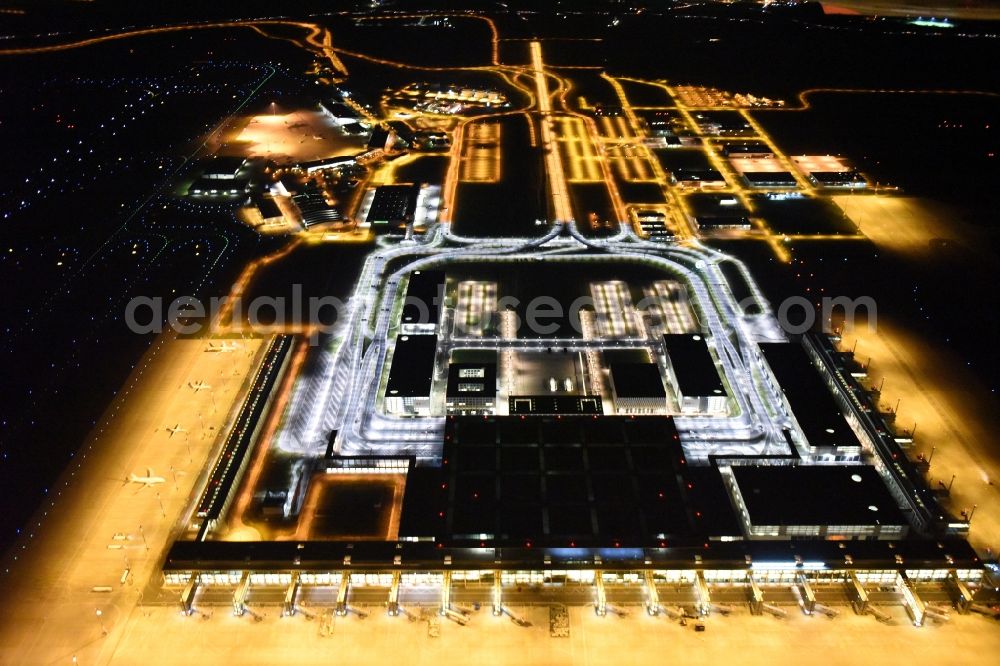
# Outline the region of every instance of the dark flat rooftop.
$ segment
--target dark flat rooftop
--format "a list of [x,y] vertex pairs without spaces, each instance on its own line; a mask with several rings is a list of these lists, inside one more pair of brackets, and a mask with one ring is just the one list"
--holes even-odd
[[376,188],[366,219],[369,224],[384,223],[394,224],[412,220],[416,207],[416,203],[419,187],[411,184],[385,185]]
[[752,525],[908,525],[907,521],[874,467],[856,465],[764,466],[733,466],[731,470],[747,508]]
[[717,169],[693,169],[679,168],[672,171],[672,175],[677,181],[684,182],[712,182],[725,181],[722,175]]
[[358,115],[356,111],[342,102],[331,100],[320,103],[332,116],[343,118],[358,118]]
[[274,200],[269,198],[259,198],[255,200],[255,206],[263,219],[270,219],[281,216],[282,214],[280,209]]
[[711,397],[725,394],[724,386],[714,361],[703,337],[695,334],[668,334],[663,336],[664,346],[671,363],[681,394],[685,397]]
[[445,282],[445,275],[444,271],[424,270],[417,270],[410,273],[401,319],[403,323],[420,323],[437,324],[439,315],[440,304],[443,300],[443,286]]
[[696,221],[700,229],[705,229],[710,230],[714,229],[739,228],[745,228],[750,226],[750,220],[748,216],[734,215],[702,215],[696,217]]
[[540,546],[655,545],[668,538],[704,539],[716,534],[733,535],[742,533],[729,502],[719,503],[725,492],[721,477],[716,472],[691,476],[671,417],[513,416],[509,417],[448,417],[441,468],[418,467],[409,473],[400,532],[401,536],[433,536],[447,545],[466,542],[523,545],[527,540]]
[[665,398],[666,394],[659,368],[656,363],[628,363],[618,362],[610,364],[610,372],[615,393],[618,397]]
[[752,186],[772,186],[793,187],[797,185],[797,182],[792,174],[786,171],[772,171],[752,172],[748,171],[742,173],[743,178]]
[[369,150],[376,150],[385,148],[389,138],[389,132],[385,129],[379,126],[377,126],[372,129],[367,146]]
[[828,172],[815,171],[808,174],[819,184],[825,186],[841,186],[862,184],[866,182],[863,176],[856,171]]
[[777,380],[809,444],[814,447],[860,447],[860,442],[848,424],[830,389],[824,381],[819,370],[812,362],[803,346],[798,343],[771,343],[760,345],[760,349]]
[[752,129],[750,123],[738,111],[732,110],[718,110],[716,111],[699,111],[693,114],[696,121],[700,124],[711,123],[719,125],[722,130],[747,130]]
[[209,178],[213,176],[223,176],[231,178],[246,164],[247,158],[240,156],[216,156],[204,161],[203,177]]
[[402,335],[397,336],[385,392],[387,396],[412,397],[422,397],[429,396],[431,392],[433,368],[437,342],[437,335]]
[[228,179],[200,177],[193,181],[188,190],[188,195],[197,191],[206,192],[216,191],[223,194],[233,192],[237,193],[244,192],[249,188],[249,181],[245,178],[232,178]]
[[740,142],[724,142],[721,147],[721,154],[726,155],[763,154],[773,154],[772,149],[765,143],[757,141],[744,141]]

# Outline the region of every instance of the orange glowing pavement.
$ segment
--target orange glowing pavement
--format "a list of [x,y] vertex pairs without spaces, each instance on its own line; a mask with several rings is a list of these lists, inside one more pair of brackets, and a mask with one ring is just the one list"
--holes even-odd
[[[130,624],[143,621],[144,613],[138,610],[147,581],[157,578],[161,557],[174,535],[186,523],[191,497],[198,493],[202,471],[242,396],[246,379],[260,359],[261,339],[239,340],[231,353],[209,352],[207,339],[179,339],[169,332],[158,339],[136,367],[127,383],[69,469],[62,475],[31,524],[31,537],[23,539],[6,557],[0,587],[7,609],[0,621],[0,664],[92,664],[109,662],[122,642],[130,640]],[[131,474],[145,476],[149,467],[163,482],[148,487],[124,481]],[[196,385],[208,386],[208,390],[194,390]]]

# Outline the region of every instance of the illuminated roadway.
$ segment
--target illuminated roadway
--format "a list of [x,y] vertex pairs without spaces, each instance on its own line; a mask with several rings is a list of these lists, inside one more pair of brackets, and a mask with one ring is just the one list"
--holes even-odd
[[[597,240],[583,237],[572,224],[556,224],[542,237],[511,239],[468,239],[452,234],[445,224],[429,232],[426,239],[380,248],[367,258],[344,317],[333,333],[331,347],[320,352],[319,370],[301,378],[290,403],[286,424],[278,436],[279,447],[309,456],[323,456],[331,433],[338,430],[335,450],[342,455],[412,455],[435,461],[441,454],[444,416],[418,417],[388,415],[379,409],[379,393],[398,316],[404,277],[414,270],[456,265],[523,262],[616,264],[639,263],[682,279],[700,308],[704,324],[716,348],[723,373],[737,407],[730,416],[675,416],[687,457],[696,459],[725,454],[753,455],[789,453],[780,428],[793,426],[785,406],[760,384],[768,371],[754,351],[758,341],[784,339],[766,302],[750,281],[760,314],[745,315],[732,295],[719,266],[724,262],[736,263],[747,277],[744,267],[727,256],[699,245],[671,246],[639,240],[626,224],[611,238]],[[558,339],[540,338],[509,339],[454,337],[440,334],[440,349],[465,348],[542,349],[554,346],[581,349],[637,345],[649,341],[647,335],[637,338]]]

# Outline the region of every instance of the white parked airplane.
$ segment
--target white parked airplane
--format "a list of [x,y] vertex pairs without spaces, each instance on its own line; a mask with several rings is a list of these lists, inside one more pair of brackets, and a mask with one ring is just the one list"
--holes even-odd
[[188,382],[188,386],[193,389],[195,393],[199,392],[201,390],[211,390],[212,386],[203,381],[196,382]]
[[182,427],[181,427],[179,423],[174,426],[165,428],[169,434],[168,436],[171,437],[176,434],[181,433],[187,433],[188,431]]
[[128,477],[128,482],[142,484],[143,487],[146,487],[155,485],[165,483],[165,478],[159,476],[155,476],[152,468],[147,468],[147,476],[139,476],[133,473]]
[[224,341],[220,343],[209,342],[209,347],[204,351],[213,352],[218,352],[222,353],[235,352],[240,346],[235,342],[230,342]]

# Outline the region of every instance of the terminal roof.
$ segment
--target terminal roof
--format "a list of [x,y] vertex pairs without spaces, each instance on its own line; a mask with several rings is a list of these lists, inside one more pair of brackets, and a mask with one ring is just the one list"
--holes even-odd
[[819,370],[812,362],[803,346],[797,343],[769,343],[760,345],[762,352],[789,404],[794,415],[810,446],[831,448],[842,447],[860,447],[860,442],[847,422],[830,389],[824,381]]
[[905,525],[907,521],[874,467],[858,465],[812,465],[808,466],[754,465],[731,467],[732,473],[748,511],[751,523],[757,525]]

